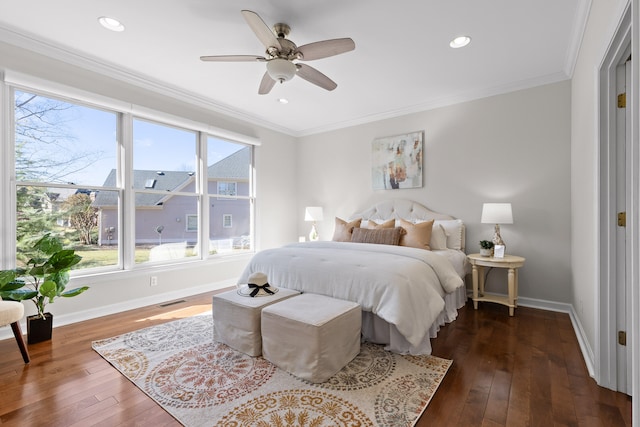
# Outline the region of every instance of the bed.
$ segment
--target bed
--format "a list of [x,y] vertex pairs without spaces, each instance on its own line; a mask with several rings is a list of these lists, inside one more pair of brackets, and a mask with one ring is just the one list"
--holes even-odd
[[[469,270],[464,251],[464,224],[451,216],[434,212],[413,200],[396,199],[381,202],[344,220],[336,218],[336,231],[333,238],[339,240],[294,243],[256,253],[238,280],[239,284],[247,283],[248,277],[255,272],[267,273],[270,285],[329,296],[359,303],[363,311],[362,333],[365,340],[386,345],[387,350],[404,354],[431,354],[431,338],[435,338],[440,327],[456,318],[458,309],[466,303],[466,292],[463,279]],[[419,247],[393,244],[361,243],[361,235],[391,236],[414,227],[432,227],[428,250]],[[350,224],[358,224],[346,238],[340,234],[342,223],[348,228]],[[385,228],[386,231],[367,231],[372,228]],[[428,224],[433,219],[433,225]]]

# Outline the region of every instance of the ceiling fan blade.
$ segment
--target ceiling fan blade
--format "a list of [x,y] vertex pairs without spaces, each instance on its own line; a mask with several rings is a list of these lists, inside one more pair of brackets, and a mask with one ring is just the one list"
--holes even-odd
[[202,56],[199,58],[203,61],[220,62],[262,62],[266,61],[266,58],[258,56],[252,55],[219,55],[215,56]]
[[275,80],[271,78],[267,71],[265,73],[260,84],[258,93],[261,95],[268,94],[274,86],[276,82]]
[[302,54],[301,60],[306,61],[320,59],[340,54],[351,51],[355,49],[355,42],[350,38],[339,38],[311,43],[298,47],[296,51]]
[[269,47],[276,47],[279,51],[282,47],[275,34],[270,27],[266,25],[259,15],[252,11],[248,10],[242,10],[241,12],[246,21],[258,38],[268,50]]
[[304,64],[296,64],[297,69],[298,67],[297,75],[302,78],[320,87],[329,91],[334,90],[337,86],[337,84],[325,75],[319,71],[314,68]]

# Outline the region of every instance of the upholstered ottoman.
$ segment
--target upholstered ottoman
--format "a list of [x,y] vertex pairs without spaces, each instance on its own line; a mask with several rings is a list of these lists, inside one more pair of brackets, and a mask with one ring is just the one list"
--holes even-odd
[[265,307],[288,298],[299,295],[299,292],[281,288],[275,294],[266,296],[252,297],[241,295],[235,290],[214,295],[212,299],[212,311],[214,324],[213,339],[251,356],[259,356],[262,352],[261,327],[261,310]]
[[361,307],[356,303],[314,294],[304,293],[299,296],[270,305],[262,310],[262,344],[263,357],[280,368],[296,376],[315,383],[324,382],[339,371],[360,352],[361,321]]

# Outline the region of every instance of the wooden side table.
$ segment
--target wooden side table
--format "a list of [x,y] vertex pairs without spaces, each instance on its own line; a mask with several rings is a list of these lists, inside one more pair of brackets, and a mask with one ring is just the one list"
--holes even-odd
[[[478,301],[487,301],[502,304],[509,307],[509,315],[514,316],[514,310],[517,306],[518,290],[518,273],[517,269],[524,265],[525,258],[519,256],[509,255],[505,255],[504,258],[498,258],[483,256],[479,254],[469,254],[467,257],[472,266],[473,295],[474,309],[478,309]],[[484,293],[485,282],[484,267],[500,268],[504,268],[508,269],[508,296],[486,295]]]

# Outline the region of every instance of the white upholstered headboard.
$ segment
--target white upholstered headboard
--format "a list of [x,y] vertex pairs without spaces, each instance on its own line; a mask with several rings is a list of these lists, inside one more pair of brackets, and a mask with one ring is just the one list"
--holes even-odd
[[[364,220],[385,221],[391,219],[404,219],[412,222],[430,220],[456,220],[450,215],[438,213],[431,210],[419,203],[408,199],[390,199],[379,202],[361,212],[351,215],[349,221],[359,218]],[[465,245],[464,223],[462,226],[461,250],[464,251]]]
[[377,220],[402,219],[414,221],[420,221],[434,219],[442,220],[455,219],[451,216],[434,212],[417,202],[405,199],[391,199],[385,201],[379,202],[362,212],[352,215],[352,219],[361,218],[364,220]]

